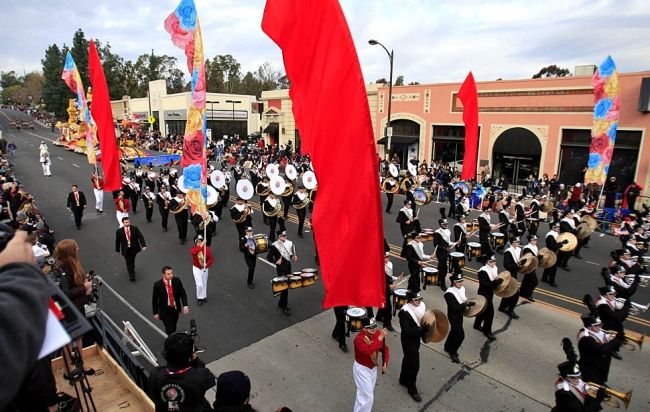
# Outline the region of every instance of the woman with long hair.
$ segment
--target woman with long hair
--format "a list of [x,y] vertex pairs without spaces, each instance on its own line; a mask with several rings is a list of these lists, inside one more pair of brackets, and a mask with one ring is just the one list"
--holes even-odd
[[[88,280],[85,272],[79,260],[78,253],[79,248],[75,240],[71,239],[63,239],[55,246],[54,257],[56,260],[56,266],[61,275],[61,287],[63,291],[81,313],[85,314],[85,304],[88,303],[88,297],[92,291],[92,283]],[[82,342],[80,337],[73,342],[77,348],[80,358],[82,355]],[[83,372],[87,375],[92,375],[96,372],[91,368],[83,367]],[[64,357],[72,370],[74,367],[64,351]]]

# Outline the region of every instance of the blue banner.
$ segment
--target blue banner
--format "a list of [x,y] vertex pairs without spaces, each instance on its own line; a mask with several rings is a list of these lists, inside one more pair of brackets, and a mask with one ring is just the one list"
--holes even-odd
[[135,166],[170,166],[179,162],[181,158],[181,154],[171,154],[167,155],[163,155],[144,157],[138,157],[133,160]]

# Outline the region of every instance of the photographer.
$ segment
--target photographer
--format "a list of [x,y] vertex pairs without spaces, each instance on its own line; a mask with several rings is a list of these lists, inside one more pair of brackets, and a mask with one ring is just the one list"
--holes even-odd
[[215,379],[212,373],[205,367],[205,363],[199,359],[195,351],[193,336],[196,332],[193,326],[191,333],[181,332],[176,332],[167,337],[164,344],[163,356],[167,362],[166,366],[155,367],[149,378],[149,395],[156,405],[156,412],[179,411],[211,411],[210,405],[205,398],[205,392],[215,385]]

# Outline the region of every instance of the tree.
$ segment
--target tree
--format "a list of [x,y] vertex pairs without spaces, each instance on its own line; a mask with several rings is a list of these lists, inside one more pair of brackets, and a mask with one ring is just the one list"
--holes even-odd
[[121,99],[124,95],[128,95],[127,86],[127,73],[124,59],[118,55],[113,53],[112,52],[110,42],[103,46],[99,40],[95,40],[96,47],[102,63],[109,91],[110,98],[113,100]]
[[388,81],[384,78],[380,78],[375,81],[375,83],[383,83],[385,85],[389,84],[388,83]]
[[155,55],[152,50],[152,53],[139,56],[133,65],[133,67],[137,81],[137,87],[134,94],[130,97],[146,97],[148,89],[148,83],[153,80],[164,79],[166,80],[167,89],[169,93],[178,93],[183,91],[185,85],[183,72],[177,66],[177,58],[165,55]]
[[65,117],[68,99],[73,97],[72,93],[61,78],[61,74],[63,67],[66,53],[68,49],[65,45],[61,50],[56,44],[52,44],[46,49],[45,56],[41,61],[43,70],[44,81],[42,95],[47,110],[55,113],[57,117],[61,118]]
[[414,82],[409,82],[408,85],[419,85],[420,83],[416,81],[412,81]]
[[403,86],[404,84],[404,76],[402,75],[398,75],[395,81],[394,85],[397,86]]
[[0,88],[4,89],[13,86],[22,84],[21,83],[21,82],[17,76],[16,75],[15,71],[3,72],[5,71],[0,71]]
[[[73,35],[72,47],[70,51],[78,70],[85,89],[90,86],[88,67],[88,54],[89,42],[85,37],[84,32],[79,28]],[[61,66],[61,71],[64,66]]]
[[547,78],[564,77],[571,76],[571,71],[567,68],[561,68],[556,65],[549,65],[551,66],[544,67],[536,74],[532,76],[533,79],[542,78]]

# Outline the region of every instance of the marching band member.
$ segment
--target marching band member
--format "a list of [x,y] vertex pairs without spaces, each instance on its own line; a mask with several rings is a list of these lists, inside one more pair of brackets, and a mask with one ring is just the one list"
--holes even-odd
[[463,310],[476,304],[475,302],[468,302],[465,289],[463,285],[463,278],[462,273],[458,272],[453,274],[450,279],[452,285],[444,292],[444,297],[447,304],[447,315],[450,325],[450,330],[444,345],[444,349],[449,355],[453,363],[461,363],[458,354],[458,350],[462,344],[465,336],[463,328]]
[[556,388],[555,397],[556,405],[553,411],[560,412],[593,412],[601,410],[599,403],[606,398],[607,394],[604,387],[599,389],[596,398],[587,395],[585,382],[581,378],[581,374],[580,370],[576,364],[570,361],[566,361],[558,365],[559,377],[555,383]]
[[152,193],[155,192],[156,182],[156,173],[153,171],[149,171],[146,178],[145,178],[143,182],[144,186],[149,187],[149,188]]
[[[455,248],[457,252],[466,253],[467,241],[466,214],[460,214],[458,217],[458,222],[454,226],[454,239],[456,244]],[[468,260],[471,261],[471,255]]]
[[479,286],[477,294],[486,297],[486,306],[484,311],[475,317],[474,325],[474,329],[481,331],[490,341],[496,339],[492,332],[492,327],[494,315],[493,297],[494,295],[493,290],[503,282],[503,278],[498,278],[498,269],[496,263],[496,257],[493,255],[488,258],[487,264],[481,267],[478,272]]
[[[251,226],[252,226],[252,219],[253,209],[249,206],[245,200],[238,196],[235,204],[230,209],[230,214],[232,219],[235,223],[238,232],[239,238],[243,237],[245,234],[245,228]],[[245,213],[246,217],[242,220]]]
[[136,182],[131,179],[129,179],[127,187],[127,191],[131,206],[134,214],[137,214],[137,206],[140,195],[140,185]]
[[[534,270],[526,274],[525,274],[521,283],[520,292],[520,296],[521,296],[532,302],[536,302],[533,297],[533,293],[538,284],[538,281],[535,270]],[[529,243],[522,248],[522,257],[528,254],[532,254],[533,256],[538,257],[537,236],[530,233],[527,237]]]
[[434,241],[436,257],[438,262],[437,268],[438,270],[438,286],[444,290],[446,289],[445,278],[448,272],[448,253],[451,249],[452,245],[451,238],[451,233],[447,228],[447,219],[439,219],[438,223],[440,227],[434,232]]
[[156,202],[158,205],[162,220],[162,228],[165,233],[168,229],[169,208],[172,198],[165,185],[159,186],[159,191],[156,196]]
[[335,316],[336,321],[335,326],[331,334],[332,338],[338,341],[339,347],[342,352],[347,353],[348,351],[346,340],[346,312],[349,306],[334,306],[333,309]]
[[[545,239],[545,245],[548,249],[557,254],[561,245],[557,241],[558,232],[560,225],[556,221],[551,224],[551,230],[546,234]],[[541,281],[549,284],[554,287],[560,286],[557,284],[555,279],[557,270],[558,261],[553,265],[544,269]]]
[[625,249],[622,254],[623,255],[618,256],[618,260],[628,273],[633,274],[639,274],[643,273],[644,269],[632,255],[631,251],[629,249]]
[[209,273],[209,269],[213,262],[211,250],[205,243],[203,236],[197,235],[194,241],[195,245],[192,247],[191,252],[193,264],[192,270],[195,281],[198,306],[202,306],[207,300],[207,284]]
[[227,170],[224,174],[225,176],[225,183],[223,187],[219,189],[219,199],[215,207],[215,212],[218,218],[221,219],[224,206],[227,206],[229,201],[230,195],[229,184],[230,186],[230,174]]
[[[567,212],[564,218],[560,222],[560,233],[568,232],[577,235],[575,220],[573,219],[574,215],[574,211],[572,209]],[[559,250],[558,253],[558,266],[566,271],[571,271],[568,267],[568,262],[573,252],[566,252]]]
[[169,183],[170,191],[172,196],[175,197],[178,192],[180,192],[180,191],[177,184],[178,182],[177,169],[173,168],[172,167],[169,171]]
[[477,260],[482,263],[485,263],[488,257],[492,255],[492,249],[490,243],[490,238],[491,230],[495,228],[490,222],[490,215],[489,210],[487,206],[482,206],[482,212],[478,219],[479,225],[479,239],[481,246],[481,257]]
[[392,324],[392,304],[391,299],[392,291],[396,289],[397,285],[395,282],[399,282],[403,279],[402,275],[397,277],[393,275],[394,266],[390,259],[390,252],[386,250],[384,264],[386,283],[385,306],[379,309],[377,313],[377,320],[382,322],[384,328],[388,329],[390,331],[394,331]]
[[[285,221],[288,219],[288,215],[291,204],[292,203],[293,195],[290,195],[286,196],[282,196],[283,208],[284,206],[283,213],[283,217]],[[290,182],[288,181],[285,182],[285,187],[288,187],[288,185],[293,185],[293,181]]]
[[[499,211],[498,215],[499,221],[499,227],[504,228],[500,230],[503,232],[507,240],[513,237],[517,237],[517,233],[518,231],[509,213],[507,208],[504,208]],[[502,254],[505,246],[504,244],[503,246],[497,247],[496,251]]]
[[170,206],[170,210],[175,212],[174,215],[175,220],[179,237],[180,244],[184,244],[187,240],[187,234],[189,213],[188,212],[187,206],[185,203],[185,194],[180,190],[176,192],[175,197],[171,199]]
[[599,316],[603,323],[603,327],[607,330],[612,330],[618,332],[624,331],[623,323],[629,315],[629,305],[626,304],[616,299],[616,292],[613,286],[598,287],[601,296],[599,298],[595,303]]
[[302,204],[308,196],[305,187],[300,184],[297,190],[294,194],[291,201],[291,205],[295,207],[299,222],[298,225],[298,235],[300,238],[304,238],[303,233],[304,224],[306,216],[307,208],[305,207],[300,208],[296,208],[296,206]]
[[[504,253],[504,268],[510,272],[512,278],[517,279],[521,251],[519,238],[512,238],[511,245]],[[519,299],[519,290],[514,295],[508,298],[502,298],[498,310],[509,315],[511,318],[518,319],[519,317],[514,311]]]
[[630,283],[626,282],[627,274],[625,268],[621,265],[617,265],[612,270],[613,274],[610,274],[610,271],[606,269],[603,270],[607,284],[613,286],[616,292],[616,296],[628,300],[630,300],[632,296],[637,290],[641,279],[638,274],[632,275],[634,280]]
[[239,247],[240,251],[243,253],[246,265],[248,269],[247,284],[250,289],[254,289],[255,285],[254,280],[253,282],[257,257],[256,254],[256,245],[255,241],[253,237],[253,231],[252,227],[246,227],[245,232],[245,237],[240,238]]
[[636,236],[630,236],[630,237],[626,243],[625,249],[629,251],[632,257],[636,257],[637,261],[642,258],[646,251],[642,251],[638,248]]
[[414,193],[415,189],[414,185],[409,182],[406,182],[405,186],[407,189],[405,193],[404,194],[407,201],[411,202],[412,209],[414,216],[417,212],[417,206],[415,202],[415,200]]
[[[354,339],[355,359],[353,366],[353,374],[357,390],[354,408],[354,412],[371,412],[374,400],[374,389],[377,377],[377,366],[381,365],[382,375],[386,371],[390,355],[389,346],[384,342],[388,332],[385,328],[377,332],[377,324],[374,318],[364,318],[363,323],[364,327]],[[382,358],[380,361],[379,357],[380,352]]]
[[426,309],[420,292],[407,291],[406,295],[408,302],[403,306],[398,315],[400,324],[401,332],[400,336],[403,353],[399,383],[407,388],[409,395],[417,402],[423,401],[417,389],[416,381],[420,366],[419,357],[419,351],[421,339],[426,334],[431,325],[422,322]]
[[618,351],[624,339],[624,332],[618,332],[615,336],[605,333],[602,329],[602,324],[599,318],[593,314],[588,314],[581,317],[584,326],[578,333],[577,339],[580,356],[579,365],[584,377],[585,381],[592,382],[601,385],[607,383],[612,353]]
[[99,213],[103,213],[103,202],[104,194],[103,189],[104,181],[102,177],[97,174],[93,173],[91,175],[91,181],[96,201],[96,211]]
[[[530,207],[529,218],[534,219],[531,223],[528,229],[529,234],[536,236],[539,224],[540,199],[540,195],[537,195],[532,201]],[[541,199],[545,200],[546,196],[543,196]]]
[[408,263],[408,267],[410,275],[408,282],[408,290],[419,292],[421,288],[420,274],[421,268],[425,266],[425,261],[430,260],[430,255],[424,254],[422,239],[420,233],[413,233],[412,235],[413,239],[408,243],[406,248],[405,257]]
[[[271,244],[267,256],[267,260],[276,265],[276,271],[278,276],[291,276],[292,271],[291,266],[291,261],[297,261],[297,256],[295,251],[295,247],[292,241],[288,240],[286,231],[282,231],[279,235],[279,239]],[[290,308],[288,304],[288,289],[281,291],[278,305],[282,310],[285,315],[290,316]]]
[[272,216],[267,216],[266,213],[269,213],[275,210],[277,206],[280,201],[274,193],[270,192],[262,204],[263,213],[265,217],[267,217],[269,226],[269,238],[272,242],[276,240],[276,227],[278,220],[278,215],[279,213]]
[[39,147],[39,160],[42,166],[43,174],[46,177],[51,177],[51,163],[52,165],[50,154],[47,147],[46,142],[42,141]]
[[[269,180],[268,176],[264,175],[261,180],[260,184],[264,187],[264,191],[269,189]],[[269,194],[265,195],[260,194],[259,197],[260,204],[260,208],[264,208],[264,203]],[[263,220],[264,224],[268,224],[268,218],[264,213],[263,215]]]
[[522,236],[526,231],[525,223],[526,221],[526,217],[525,206],[523,201],[524,197],[523,194],[517,198],[515,205],[515,216],[517,231],[518,231],[517,236]]
[[116,209],[116,216],[120,228],[122,227],[123,217],[129,217],[129,212],[130,208],[129,201],[125,196],[124,190],[120,190],[117,197],[114,202]]
[[154,207],[154,203],[156,196],[151,191],[149,186],[145,186],[143,194],[142,193],[143,204],[145,208],[146,219],[149,224],[152,220],[152,218]]
[[407,235],[415,231],[419,233],[421,231],[418,218],[414,213],[412,206],[412,202],[408,200],[404,200],[404,207],[400,210],[396,219],[396,222],[400,224],[400,230],[403,237],[403,244],[401,253],[401,257],[404,257],[406,247],[407,243]]

